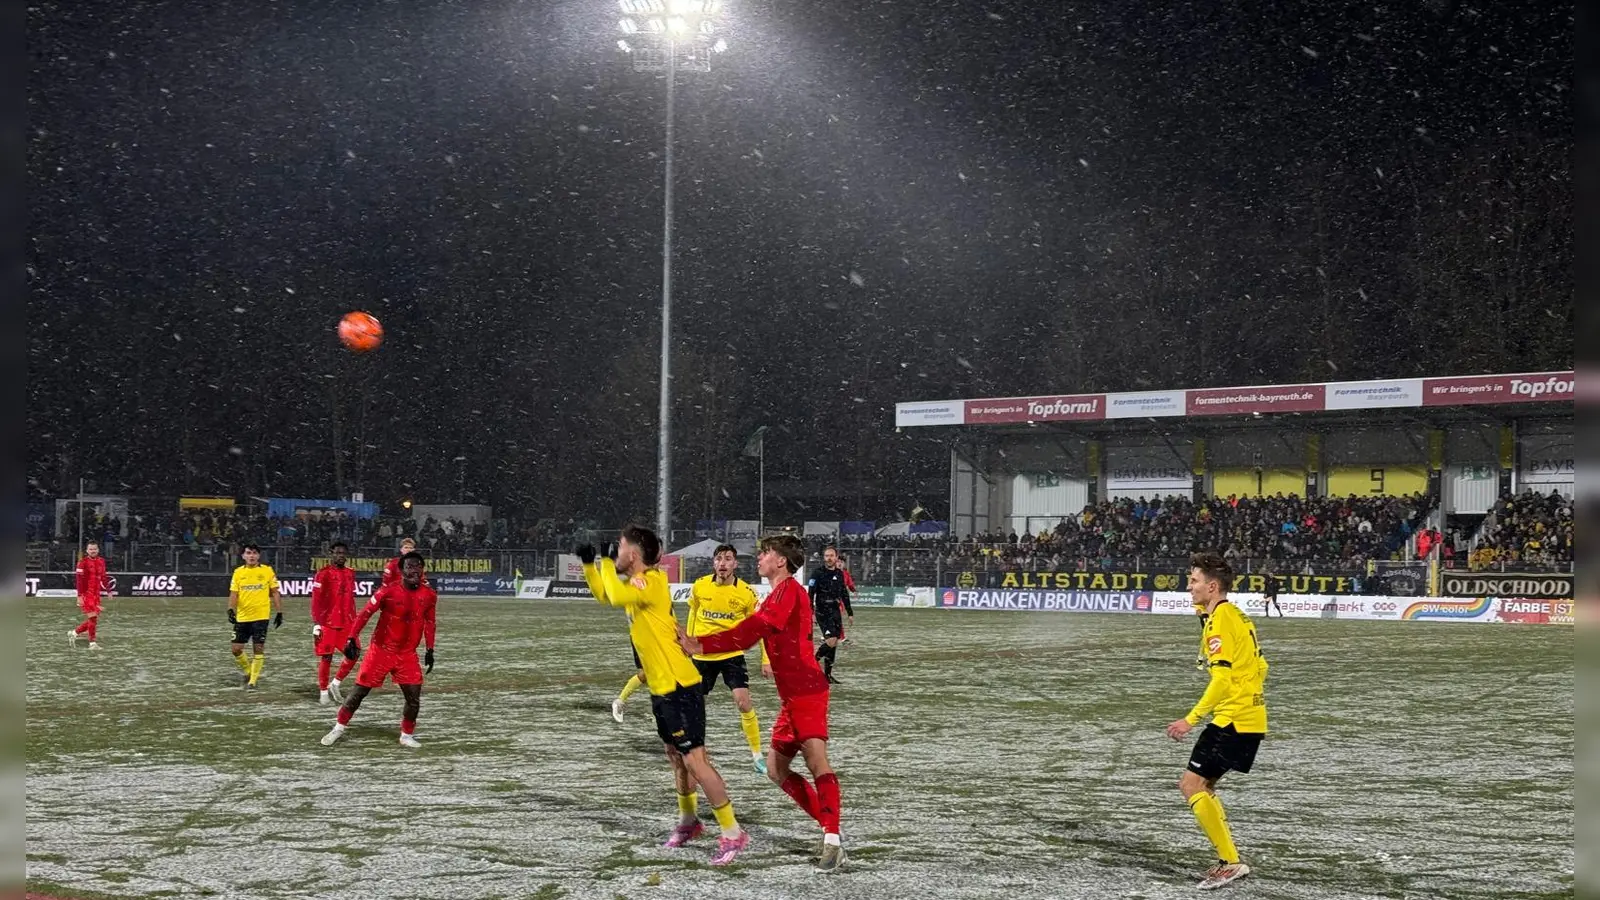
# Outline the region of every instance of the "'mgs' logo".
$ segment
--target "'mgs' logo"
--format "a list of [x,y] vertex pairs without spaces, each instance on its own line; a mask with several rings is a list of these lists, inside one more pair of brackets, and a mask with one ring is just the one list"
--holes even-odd
[[138,596],[181,596],[182,592],[179,582],[179,578],[174,573],[165,575],[143,575],[132,587],[131,594]]

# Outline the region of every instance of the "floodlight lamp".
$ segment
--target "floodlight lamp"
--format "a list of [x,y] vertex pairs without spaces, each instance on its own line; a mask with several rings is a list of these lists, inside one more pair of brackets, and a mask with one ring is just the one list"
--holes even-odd
[[694,15],[700,12],[701,8],[700,0],[670,0],[669,7],[672,14],[676,16]]
[[725,53],[728,48],[726,41],[722,39],[718,39],[713,45],[711,49],[717,53]]
[[708,36],[712,34],[714,30],[713,25],[710,21],[702,21],[700,24],[699,30],[702,35]]
[[673,17],[667,21],[667,30],[673,34],[683,34],[688,28],[687,22],[682,17]]
[[666,7],[663,0],[638,0],[642,3],[645,4],[650,12],[657,13],[661,13],[665,11]]
[[623,34],[634,34],[638,32],[638,24],[632,18],[622,18],[619,23],[620,28]]
[[627,53],[632,53],[632,48],[626,39],[619,39],[617,45],[622,52]]
[[722,5],[721,0],[704,0],[704,14],[708,16],[714,16],[720,14],[722,10]]
[[619,0],[619,4],[621,11],[625,14],[630,14],[636,11],[635,8],[635,0]]
[[652,18],[647,21],[647,27],[650,32],[656,33],[660,33],[665,30],[665,23],[659,18]]

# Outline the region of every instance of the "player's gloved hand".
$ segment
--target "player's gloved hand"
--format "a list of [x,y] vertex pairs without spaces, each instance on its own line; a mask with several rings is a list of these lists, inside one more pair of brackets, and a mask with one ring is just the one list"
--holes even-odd
[[596,548],[591,544],[586,543],[577,547],[575,552],[585,565],[593,565],[597,556]]
[[602,545],[602,555],[614,562],[617,558],[619,550],[619,542],[607,542]]
[[434,653],[434,649],[430,647],[426,649],[424,656],[424,663],[425,673],[431,673],[435,660]]
[[314,638],[321,638],[323,630],[321,624],[314,624],[311,632]]
[[227,611],[227,617],[230,624],[237,624],[236,609],[230,607]]
[[284,619],[283,613],[280,611],[274,616],[274,628],[278,629],[282,627]]
[[348,660],[353,661],[357,660],[360,655],[360,647],[355,637],[352,637],[347,640],[343,650],[343,654]]

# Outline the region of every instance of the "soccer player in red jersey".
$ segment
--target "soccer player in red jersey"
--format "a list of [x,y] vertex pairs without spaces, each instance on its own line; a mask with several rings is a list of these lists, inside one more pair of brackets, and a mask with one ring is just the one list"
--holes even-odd
[[[400,543],[400,555],[390,560],[386,565],[381,576],[380,587],[386,587],[392,584],[400,582],[402,576],[401,565],[404,556],[409,553],[416,552],[416,541],[410,537],[404,537]],[[425,576],[423,580],[426,583]]]
[[349,626],[355,617],[355,571],[346,565],[348,548],[344,542],[336,541],[330,546],[331,562],[314,575],[310,604],[315,655],[319,657],[318,669],[319,703],[326,704],[330,701],[341,704],[344,700],[339,684],[355,666],[354,660],[342,657],[339,669],[330,679],[333,655],[342,653],[347,642]]
[[[805,590],[793,576],[805,562],[805,551],[799,540],[790,534],[762,539],[757,560],[758,573],[770,583],[771,591],[753,613],[733,629],[693,638],[680,629],[679,640],[685,651],[693,655],[743,650],[764,641],[781,706],[769,740],[768,776],[824,829],[824,845],[818,868],[825,872],[836,872],[846,860],[839,829],[841,801],[839,783],[827,757],[829,684],[814,656],[812,637],[812,604]],[[795,755],[802,755],[816,786],[789,768]]]
[[[333,729],[321,739],[322,744],[331,745],[340,738],[367,694],[392,676],[404,698],[399,744],[409,748],[421,747],[414,735],[425,671],[430,673],[434,663],[436,593],[423,582],[424,560],[421,554],[411,551],[401,556],[401,582],[380,589],[356,617],[350,627],[344,653],[348,660],[361,656],[359,636],[372,614],[379,614],[378,622],[357,675],[357,684],[339,709]],[[426,642],[426,652],[420,665],[415,651],[420,640]]]
[[77,564],[75,575],[75,584],[78,603],[85,618],[81,624],[68,632],[69,644],[75,646],[80,635],[87,635],[89,650],[100,650],[97,640],[97,622],[101,609],[101,592],[110,588],[105,561],[99,554],[99,543],[91,541],[86,544],[84,554]]

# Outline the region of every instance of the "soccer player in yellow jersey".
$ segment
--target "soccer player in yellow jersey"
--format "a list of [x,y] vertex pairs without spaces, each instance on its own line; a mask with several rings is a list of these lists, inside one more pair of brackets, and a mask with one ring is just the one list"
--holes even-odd
[[630,615],[630,637],[645,674],[658,731],[674,771],[680,818],[665,846],[679,848],[702,833],[704,829],[697,816],[697,786],[704,791],[722,832],[712,866],[728,865],[748,845],[749,836],[738,823],[723,781],[704,748],[705,715],[700,673],[678,643],[678,624],[672,612],[671,591],[665,574],[657,567],[661,556],[661,542],[651,530],[631,525],[622,532],[615,563],[598,555],[592,544],[577,548],[583,563],[586,582],[597,601],[624,608]]
[[1269,667],[1259,648],[1255,630],[1249,618],[1226,598],[1234,577],[1230,567],[1218,554],[1206,552],[1193,554],[1187,582],[1197,613],[1205,615],[1202,648],[1211,680],[1203,695],[1188,715],[1167,725],[1167,735],[1180,741],[1209,715],[1212,719],[1196,742],[1179,786],[1202,830],[1215,848],[1219,862],[1205,873],[1199,888],[1213,890],[1249,874],[1251,869],[1240,860],[1221,802],[1215,792],[1216,783],[1227,771],[1249,772],[1268,726],[1263,687]]
[[[244,674],[246,690],[256,689],[264,664],[264,649],[270,617],[276,627],[282,627],[283,621],[279,583],[272,568],[260,563],[260,550],[255,544],[246,544],[242,549],[243,564],[234,570],[230,586],[228,618],[234,629],[231,651],[236,663]],[[252,657],[246,658],[242,650],[247,643],[253,644]]]
[[[688,636],[699,637],[730,630],[751,615],[759,602],[753,589],[736,575],[738,563],[736,548],[725,543],[716,548],[713,557],[713,573],[695,581],[691,589],[687,630]],[[708,695],[714,690],[718,676],[730,688],[741,715],[741,728],[751,751],[755,770],[764,776],[768,771],[762,752],[759,722],[750,696],[748,671],[743,650],[718,653],[703,653],[692,657],[702,677],[703,692]],[[763,674],[771,678],[770,664],[763,643],[762,652]]]

